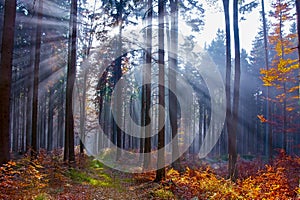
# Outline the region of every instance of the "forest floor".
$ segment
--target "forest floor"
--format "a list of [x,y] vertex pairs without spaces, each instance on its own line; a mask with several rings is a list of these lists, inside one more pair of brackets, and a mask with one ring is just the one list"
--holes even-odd
[[282,152],[268,165],[260,159],[240,158],[238,164],[239,178],[235,183],[226,179],[227,167],[227,160],[217,159],[196,160],[196,158],[182,159],[181,164],[185,169],[182,173],[170,168],[166,170],[166,179],[159,183],[153,182],[156,173],[134,174],[130,174],[117,171],[109,168],[105,166],[99,161],[87,156],[77,156],[76,163],[72,166],[63,163],[61,159],[61,152],[53,152],[50,154],[42,151],[34,161],[27,156],[11,161],[0,167],[0,199],[5,199],[12,200],[17,199],[50,200],[54,199],[99,200],[103,199],[107,200],[132,199],[191,199],[195,200],[208,199],[299,199],[300,191],[299,185],[300,177],[300,158],[287,156]]
[[161,187],[160,184],[153,182],[154,173],[141,175],[142,176],[125,173],[106,167],[99,161],[87,156],[77,156],[76,163],[70,166],[62,162],[61,157],[61,152],[55,152],[48,154],[42,151],[34,161],[28,156],[7,163],[0,167],[0,199],[11,200],[17,199],[50,200],[58,200],[62,199],[69,200],[117,200],[122,199],[126,200],[131,199],[156,199],[152,192]]

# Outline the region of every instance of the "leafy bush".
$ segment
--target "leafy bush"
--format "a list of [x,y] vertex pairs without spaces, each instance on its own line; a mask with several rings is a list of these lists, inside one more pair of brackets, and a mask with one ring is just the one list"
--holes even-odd
[[299,183],[300,175],[300,161],[299,157],[293,158],[282,153],[273,161],[272,165],[262,165],[263,162],[257,160],[251,161],[243,161],[238,164],[239,171],[243,170],[242,175],[236,183],[230,181],[224,178],[225,176],[220,176],[209,167],[194,169],[187,168],[185,173],[181,175],[175,169],[170,169],[167,173],[167,178],[163,183],[165,189],[171,191],[181,199],[190,199],[194,197],[198,197],[198,199],[281,199],[292,199],[296,198],[297,194],[300,195]]

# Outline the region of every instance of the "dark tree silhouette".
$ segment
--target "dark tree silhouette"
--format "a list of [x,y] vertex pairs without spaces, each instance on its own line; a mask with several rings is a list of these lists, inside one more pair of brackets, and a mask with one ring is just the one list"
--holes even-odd
[[236,163],[237,161],[237,146],[236,142],[237,134],[238,122],[239,98],[240,76],[240,45],[239,38],[238,17],[238,0],[234,0],[233,3],[233,24],[234,36],[235,58],[234,83],[234,85],[233,92],[234,90],[233,99],[233,105],[230,122],[231,120],[231,126],[229,127],[228,134],[229,141],[228,145],[229,151],[228,150],[229,156],[229,176],[234,182],[237,178],[237,174],[238,175]]
[[43,0],[40,0],[38,4],[38,12],[37,16],[38,20],[36,32],[36,43],[34,51],[35,55],[34,66],[34,74],[33,91],[32,112],[32,129],[31,140],[32,156],[35,157],[38,149],[37,142],[38,121],[38,98],[39,78],[39,71],[41,52],[41,34],[42,22],[43,4]]
[[[151,101],[151,84],[148,84],[143,87],[143,92],[145,92],[145,107],[142,111],[145,118],[145,124],[147,127],[145,131],[145,136],[146,136],[145,140],[144,151],[145,155],[144,160],[144,168],[148,168],[150,164],[151,160],[150,161],[151,157],[149,153],[151,152],[151,129],[150,122],[151,124],[149,113]],[[152,4],[152,0],[148,0],[148,7],[147,5],[148,10],[147,21],[148,25],[147,32],[147,45],[146,60],[146,64],[147,64],[145,69],[143,69],[144,73],[142,74],[144,75],[143,80],[148,83],[151,82],[151,68],[152,56],[151,58],[152,50],[152,17],[153,13]]]
[[10,1],[6,0],[4,8],[4,21],[2,38],[1,55],[0,78],[0,138],[1,136],[0,145],[0,164],[6,163],[10,159],[9,150],[9,136],[10,114],[10,96],[12,73],[12,63],[13,55],[14,35],[15,26],[16,6],[16,0],[12,0]]
[[77,0],[72,0],[71,4],[70,17],[70,22],[69,26],[70,28],[69,32],[68,53],[68,60],[67,79],[66,94],[65,129],[65,145],[64,158],[65,162],[67,160],[71,163],[75,161],[74,142],[74,121],[72,108],[73,102],[73,90],[75,81],[76,69],[76,50],[77,28]]

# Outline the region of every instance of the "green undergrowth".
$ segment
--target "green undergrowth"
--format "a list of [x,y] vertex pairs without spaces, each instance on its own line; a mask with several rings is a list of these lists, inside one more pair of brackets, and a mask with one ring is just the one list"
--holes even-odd
[[165,200],[170,199],[174,199],[175,197],[173,193],[172,192],[172,191],[164,189],[165,188],[158,188],[160,189],[156,189],[151,192],[150,191],[151,196],[157,198]]
[[36,195],[34,198],[34,200],[49,200],[50,198],[50,196],[49,195],[45,193],[43,193]]
[[116,178],[112,178],[111,176],[104,166],[100,161],[89,158],[87,165],[82,169],[77,169],[73,168],[69,169],[67,175],[74,181],[81,184],[89,184],[94,186],[101,187],[115,188],[121,190],[120,180]]

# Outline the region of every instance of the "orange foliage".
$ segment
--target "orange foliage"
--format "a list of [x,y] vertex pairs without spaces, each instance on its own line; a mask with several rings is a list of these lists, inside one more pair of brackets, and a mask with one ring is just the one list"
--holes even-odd
[[[299,96],[298,71],[299,71],[299,59],[293,55],[297,50],[295,42],[296,34],[292,33],[286,34],[283,27],[293,20],[292,4],[288,1],[283,1],[277,0],[271,5],[275,12],[269,13],[274,19],[271,30],[271,34],[269,37],[270,48],[271,46],[275,52],[271,64],[268,69],[261,69],[260,72],[263,85],[270,88],[270,96],[268,96],[268,101],[275,105],[276,109],[270,111],[270,116],[266,119],[261,115],[258,116],[261,122],[266,122],[277,127],[276,129],[288,133],[298,131],[294,128],[299,126],[297,124],[298,118],[299,104],[298,100]],[[275,116],[281,115],[279,118]]]
[[[255,161],[239,162],[239,171],[242,170],[247,171],[247,167],[250,173],[247,174],[247,177],[240,177],[236,183],[230,181],[221,176],[217,175],[214,171],[209,168],[201,168],[194,170],[187,168],[185,173],[181,175],[173,169],[169,170],[167,174],[166,184],[165,188],[170,190],[180,199],[190,199],[194,197],[198,197],[198,199],[281,199],[295,199],[300,193],[299,183],[300,177],[300,158],[293,158],[284,154],[284,152],[280,152],[279,156],[274,160],[272,165],[262,165],[262,162]],[[260,170],[258,166],[263,166]],[[252,171],[257,168],[256,172]]]
[[268,122],[267,121],[263,115],[257,115],[257,116],[262,123]]
[[[29,155],[17,161],[11,161],[5,164],[0,167],[0,199],[35,199],[34,196],[37,196],[50,188],[54,191],[56,197],[53,199],[76,199],[80,196],[80,189],[74,186],[70,187],[70,180],[65,174],[68,168],[68,166],[63,163],[61,159],[61,152],[57,151],[53,151],[51,154],[47,154],[46,151],[41,150],[37,158],[32,160]],[[55,192],[56,190],[62,192]],[[77,189],[79,192],[75,192]],[[47,198],[52,199],[54,198]]]

